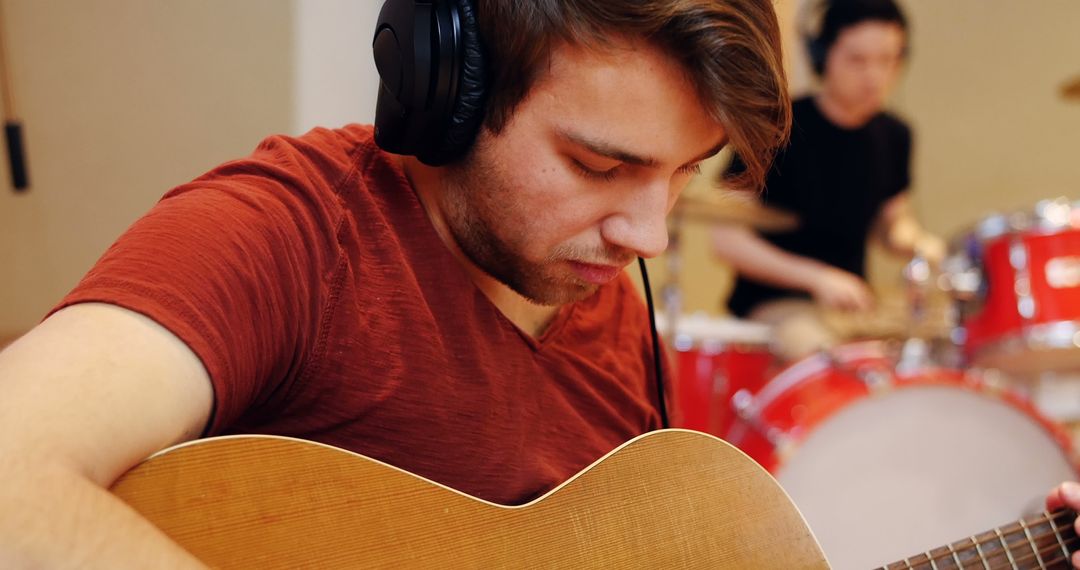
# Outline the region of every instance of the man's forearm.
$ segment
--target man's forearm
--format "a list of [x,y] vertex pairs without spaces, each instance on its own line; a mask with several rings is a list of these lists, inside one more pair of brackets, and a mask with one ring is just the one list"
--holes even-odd
[[6,456],[0,451],[0,568],[153,568],[172,569],[205,568],[201,563],[169,539],[159,530],[109,493],[70,469],[26,458]]

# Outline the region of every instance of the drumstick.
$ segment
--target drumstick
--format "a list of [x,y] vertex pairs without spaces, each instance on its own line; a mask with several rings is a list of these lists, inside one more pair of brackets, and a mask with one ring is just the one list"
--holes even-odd
[[2,108],[5,121],[4,126],[12,183],[16,191],[23,191],[29,187],[22,137],[22,125],[17,116],[7,57],[2,2],[0,2],[0,95],[2,95]]

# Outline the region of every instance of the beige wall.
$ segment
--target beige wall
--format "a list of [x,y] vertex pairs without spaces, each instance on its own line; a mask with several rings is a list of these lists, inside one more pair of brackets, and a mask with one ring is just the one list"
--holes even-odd
[[288,130],[292,125],[293,53],[291,3],[286,0],[4,0],[4,38],[8,46],[12,83],[23,122],[33,188],[21,196],[9,191],[6,158],[0,171],[0,336],[32,326],[48,308],[67,292],[118,234],[170,187],[184,182],[224,160],[250,151],[263,135]]
[[896,97],[898,107],[911,121],[916,132],[915,172],[918,210],[929,226],[944,233],[956,232],[994,209],[1029,208],[1039,198],[1063,194],[1080,199],[1080,103],[1064,101],[1058,94],[1066,79],[1080,74],[1080,3],[1073,0],[1041,0],[1037,2],[1017,2],[1013,0],[915,0],[908,3],[913,23],[913,54],[910,69]]
[[[1063,195],[1080,200],[1080,102],[1066,102],[1058,96],[1065,79],[1080,75],[1080,2],[1069,0],[1042,0],[1033,3],[1010,0],[909,0],[903,3],[912,24],[912,59],[894,99],[894,108],[911,121],[915,134],[913,185],[915,212],[929,229],[950,238],[992,211],[1031,207],[1038,199]],[[689,225],[684,229],[683,272],[684,307],[690,311],[720,312],[719,303],[731,284],[727,267],[710,258],[706,250],[707,233],[703,227]],[[794,0],[778,0],[777,5],[785,29],[793,90],[805,92],[809,79],[794,31]],[[875,252],[871,273],[874,286],[886,294],[900,286],[900,263]],[[649,263],[653,282],[665,280],[665,261],[662,257]]]
[[378,76],[373,61],[371,41],[381,3],[374,0],[327,0],[307,1],[294,1],[295,57],[294,75],[295,111],[293,132],[302,133],[316,126],[336,126],[351,122],[368,123],[373,122],[378,83]]

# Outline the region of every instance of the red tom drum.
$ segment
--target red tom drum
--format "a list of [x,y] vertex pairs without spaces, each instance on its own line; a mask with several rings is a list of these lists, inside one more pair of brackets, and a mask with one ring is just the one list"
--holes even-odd
[[988,217],[954,241],[950,255],[945,264],[946,284],[957,299],[961,328],[960,340],[971,364],[986,368],[996,368],[1010,373],[1024,375],[1053,370],[1080,369],[1080,203],[1059,199],[1039,202],[1034,211]]

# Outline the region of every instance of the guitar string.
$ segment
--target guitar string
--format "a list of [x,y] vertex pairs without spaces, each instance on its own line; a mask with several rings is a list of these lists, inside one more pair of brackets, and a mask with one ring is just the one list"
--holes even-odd
[[[1030,520],[1024,519],[1024,524],[1030,528],[1046,524],[1050,525],[1052,531],[1037,535],[1033,535],[1029,541],[1028,537],[1010,544],[1006,539],[1006,544],[1010,549],[1017,545],[1026,544],[1031,547],[1032,554],[1026,555],[1025,559],[1034,557],[1035,547],[1039,546],[1039,556],[1043,554],[1042,546],[1037,545],[1039,541],[1053,536],[1057,531],[1070,530],[1075,516],[1071,519],[1067,518],[1061,527],[1057,521],[1060,517],[1074,515],[1070,510],[1062,509],[1052,513],[1044,512]],[[941,548],[946,548],[963,543],[960,550],[955,552],[962,552],[982,545],[991,544],[1002,545],[996,534],[977,541],[958,541]],[[927,557],[925,561],[918,560],[917,564],[928,564],[939,560],[952,559],[954,548],[947,551]],[[1023,526],[1018,521],[998,528],[1007,536],[1023,530]],[[1046,548],[1046,553],[1060,548],[1055,537],[1055,541],[1051,546]],[[918,557],[925,557],[929,552],[914,555],[899,563],[904,563]],[[1077,539],[1075,535],[1066,539],[1066,542]],[[1017,527],[1012,530],[1007,530],[1013,526]]]
[[1070,560],[1063,557],[1056,557],[1053,559],[1048,561],[1044,560],[1044,566],[1049,569],[1060,563],[1064,563],[1067,564],[1066,568],[1071,568],[1073,567],[1069,564]]
[[[1006,543],[1011,547],[1018,544],[1037,542],[1052,536],[1058,531],[1067,530],[1073,524],[1073,519],[1068,518],[1072,513],[1067,510],[1060,510],[1053,513],[1044,512],[1030,520],[1023,518],[1023,525],[1018,521],[995,529],[1000,530],[1006,539]],[[1050,525],[1050,531],[1042,534],[1032,535],[1029,540],[1026,532],[1022,539],[1013,543],[1008,543],[1009,536],[1023,531],[1025,524],[1029,530],[1044,524]],[[995,534],[963,548],[969,549],[976,545],[1000,544],[1000,540]],[[971,541],[965,540],[960,540],[949,545],[959,545]],[[1062,521],[1057,521],[1062,516],[1067,517]],[[995,531],[988,531],[985,535]],[[1011,530],[1013,526],[1017,527]]]
[[[1025,545],[1029,553],[1018,555],[1014,554],[1015,561],[1020,562],[1036,559],[1036,551],[1040,559],[1043,555],[1061,551],[1056,536],[1052,542],[1045,546],[1039,543],[1055,535],[1053,529],[1050,532],[1032,536],[1030,541],[1026,538],[1010,543],[1006,541],[1010,551],[1019,545]],[[970,543],[970,541],[958,541],[966,543],[959,551],[955,549],[938,554],[928,559],[925,563],[953,558],[953,550],[955,550],[958,554],[972,549],[976,543]],[[984,540],[976,541],[979,545],[995,543],[1000,546],[1000,541],[996,540],[996,534],[994,540]],[[1070,542],[1080,540],[1076,535],[1066,538],[1064,542]],[[1033,523],[1034,527],[1051,521]],[[990,556],[996,556],[998,551],[993,551]],[[1061,531],[1067,527],[1058,527],[1054,527]],[[1016,568],[1011,565],[1007,565],[1003,568]],[[1022,529],[1016,522],[1017,530]],[[924,553],[911,558],[916,558],[924,555]],[[920,559],[919,564],[925,564]]]
[[[991,569],[1000,568],[1008,568],[1013,569],[1018,568],[1019,563],[1035,560],[1042,560],[1045,566],[1049,566],[1058,562],[1066,561],[1066,558],[1061,557],[1062,545],[1055,540],[1054,544],[1049,544],[1044,547],[1040,547],[1038,551],[1039,557],[1036,559],[1034,551],[1030,554],[1015,557],[1016,564],[1006,562],[1004,566],[992,566]],[[1064,544],[1071,556],[1075,546],[1080,546],[1080,536],[1063,539]],[[1055,557],[1052,560],[1043,555],[1052,555]]]
[[[1014,562],[1005,561],[1000,566],[996,561],[991,566],[989,562],[984,566],[982,562],[988,556],[992,558],[1002,555],[1004,550],[985,553],[978,559],[969,559],[975,564],[975,568],[991,568],[991,570],[999,568],[1018,568],[1018,564],[1026,562],[1040,560],[1047,564],[1047,559],[1044,555],[1052,555],[1059,557],[1061,553],[1061,545],[1056,540],[1052,543],[1045,545],[1029,544],[1028,553],[1021,555],[1014,553]],[[955,564],[951,551],[947,555],[935,556],[931,559],[923,560],[909,560],[917,566],[924,566],[930,564],[932,559],[935,563],[939,560],[947,560]],[[1067,549],[1071,551],[1074,546],[1080,546],[1080,537],[1071,537],[1064,540]],[[957,554],[970,551],[973,547],[968,546],[964,551],[957,551]],[[1043,535],[1039,538],[1044,538],[1050,535]],[[911,558],[917,558],[923,555],[918,555]],[[1036,551],[1039,556],[1036,558]],[[1056,557],[1055,560],[1061,561]],[[963,565],[961,569],[967,566]]]
[[1060,544],[1057,548],[1053,548],[1054,554],[1054,558],[1048,561],[1044,559],[1044,563],[1049,567],[1060,562],[1066,563],[1068,568],[1072,568],[1071,559],[1072,554],[1076,551],[1070,543],[1077,540],[1080,540],[1080,537],[1074,536],[1070,538],[1064,538],[1062,541],[1068,553],[1066,556],[1058,557],[1061,550]]
[[[995,551],[988,553],[977,559],[960,560],[959,570],[963,570],[969,567],[964,563],[969,561],[974,564],[973,568],[983,570],[987,568],[991,570],[1002,569],[1014,569],[1019,568],[1019,564],[1033,560],[1042,560],[1041,569],[1066,560],[1061,554],[1061,546],[1055,539],[1054,543],[1038,549],[1039,558],[1035,559],[1035,548],[1029,548],[1030,553],[1022,556],[1014,556],[1014,561],[1005,561],[1002,566],[995,562],[991,563],[986,557],[994,558],[1001,555],[1005,551]],[[931,558],[914,560],[925,555],[926,553],[919,554],[902,561],[890,564],[878,570],[887,570],[891,567],[903,564],[905,568],[937,567],[936,562],[940,560],[948,560],[950,564],[957,564],[951,552],[941,556],[935,556]],[[1080,546],[1080,537],[1074,536],[1063,540],[1067,549],[1073,553],[1073,546]],[[962,551],[957,551],[957,555],[972,550],[973,546],[968,546]],[[1051,554],[1055,555],[1052,559],[1042,556]],[[982,561],[986,559],[986,565]]]

